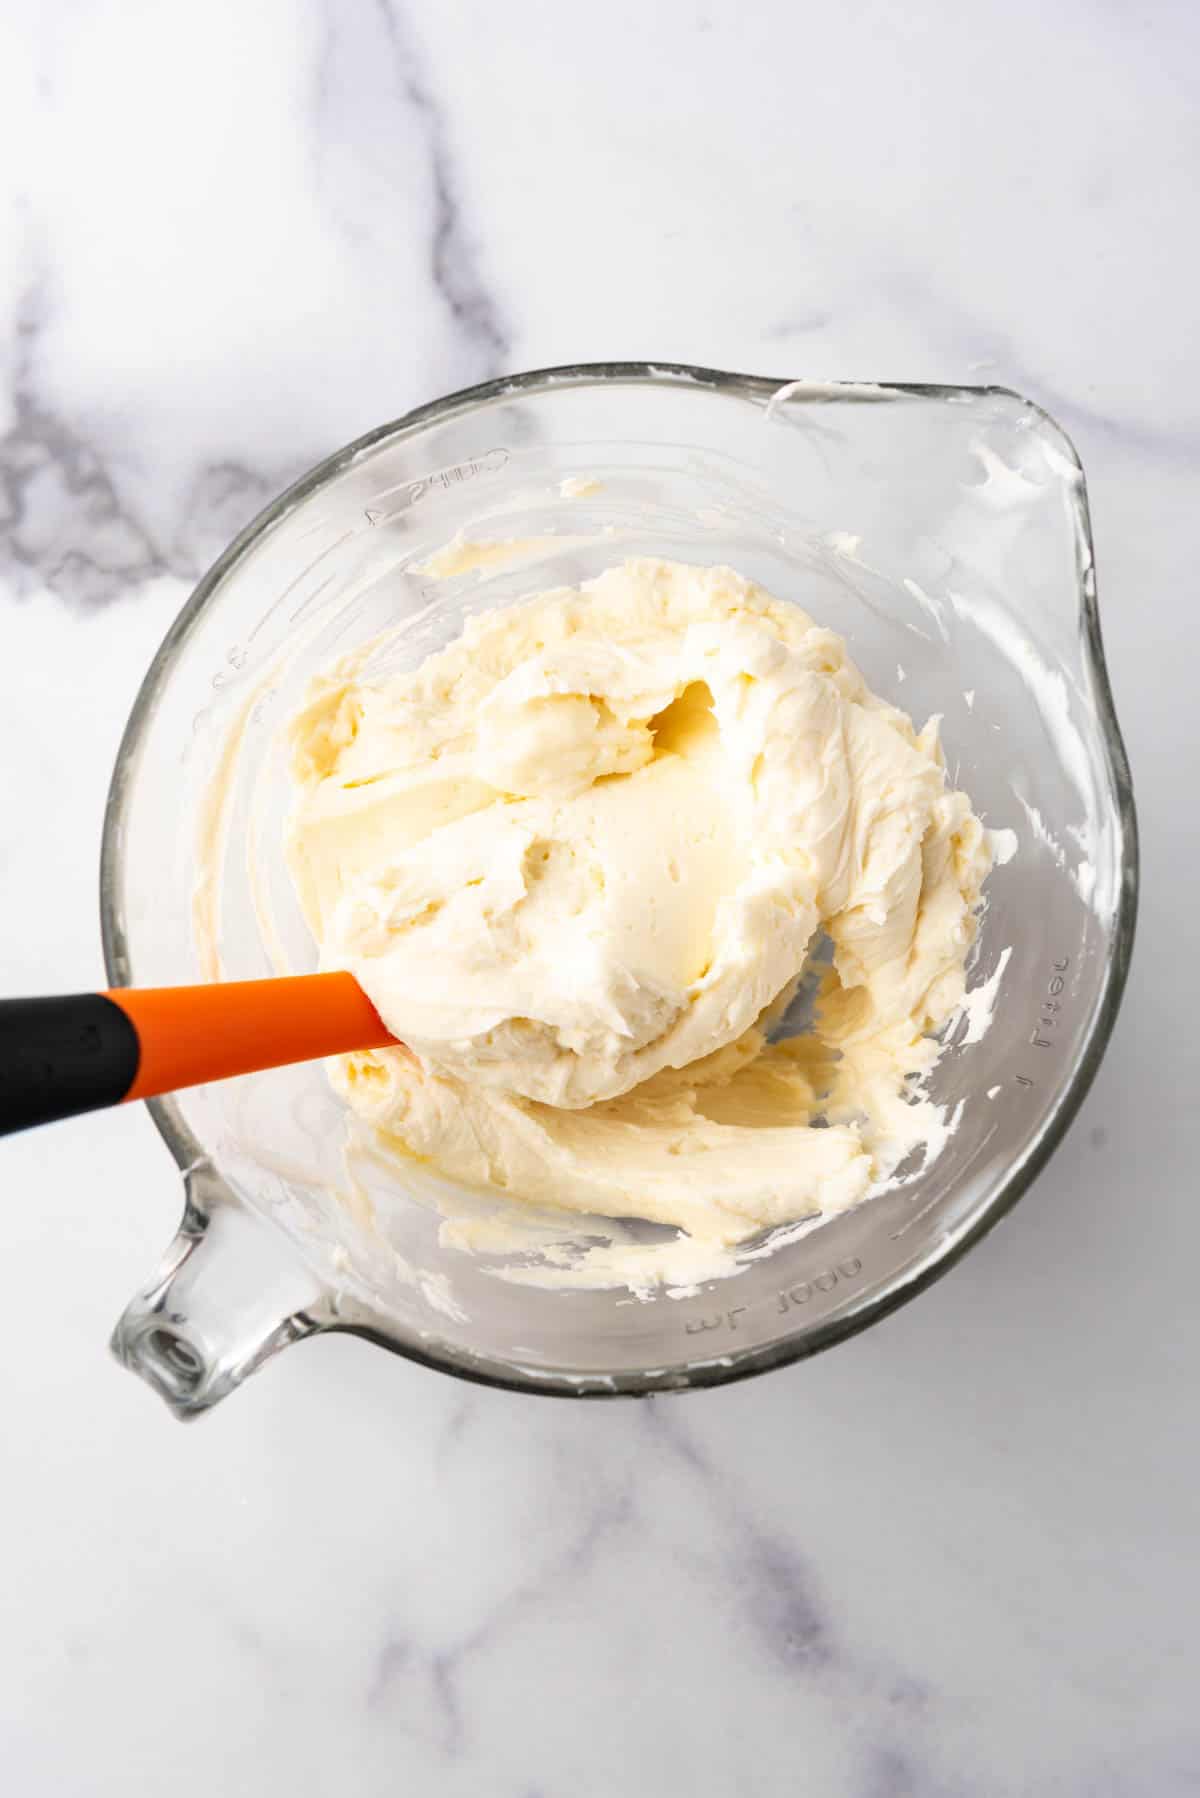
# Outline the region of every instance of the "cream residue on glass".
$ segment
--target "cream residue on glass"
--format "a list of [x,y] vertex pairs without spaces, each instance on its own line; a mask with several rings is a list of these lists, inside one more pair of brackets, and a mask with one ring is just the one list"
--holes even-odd
[[387,1159],[528,1208],[675,1225],[697,1248],[730,1249],[773,1227],[841,1211],[883,1188],[918,1150],[934,1155],[952,1122],[920,1089],[941,1048],[935,1035],[959,1008],[992,841],[964,794],[948,784],[935,719],[922,728],[867,688],[840,637],[728,569],[633,559],[574,589],[560,589],[470,620],[460,637],[408,674],[368,678],[369,644],[317,677],[291,729],[294,792],[287,861],[324,967],[348,967],[408,1048],[350,1055],[330,1064],[334,1084]]

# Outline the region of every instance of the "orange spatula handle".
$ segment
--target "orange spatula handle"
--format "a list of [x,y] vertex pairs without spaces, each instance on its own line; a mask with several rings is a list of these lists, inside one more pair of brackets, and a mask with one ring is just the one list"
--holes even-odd
[[0,1133],[106,1106],[258,1070],[395,1042],[363,991],[349,972],[161,989],[117,989],[102,993],[0,1001]]
[[355,978],[347,972],[243,982],[225,982],[189,987],[110,990],[104,995],[124,1012],[138,1036],[140,1052],[136,1075],[125,1096],[129,1101],[262,1069],[392,1043],[393,1039]]

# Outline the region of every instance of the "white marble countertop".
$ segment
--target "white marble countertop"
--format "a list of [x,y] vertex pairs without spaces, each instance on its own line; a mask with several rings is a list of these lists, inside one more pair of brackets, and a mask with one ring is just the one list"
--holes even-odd
[[586,16],[567,6],[212,0],[206,6],[15,0],[0,23],[0,767],[0,990],[68,990],[102,983],[94,887],[103,797],[119,732],[146,661],[206,560],[290,475],[372,424],[493,371],[644,354],[790,376],[1005,381],[1045,403],[1073,433],[1089,472],[1109,661],[1141,803],[1145,882],[1135,971],[1106,1064],[1067,1142],[1008,1223],[919,1301],[821,1360],[717,1393],[631,1405],[559,1405],[463,1386],[341,1338],[293,1349],[207,1421],[186,1430],[105,1354],[109,1326],[174,1229],[180,1194],[169,1158],[139,1107],[8,1140],[0,1153],[5,1221],[0,1766],[21,1798],[437,1793],[518,1798],[805,1793],[827,1798],[1010,1794],[1172,1798],[1200,1788],[1196,1671],[1200,1219],[1191,1128],[1200,1076],[1200,856],[1196,834],[1200,363],[1195,317],[1200,25],[1185,6],[932,0],[914,7],[619,0]]

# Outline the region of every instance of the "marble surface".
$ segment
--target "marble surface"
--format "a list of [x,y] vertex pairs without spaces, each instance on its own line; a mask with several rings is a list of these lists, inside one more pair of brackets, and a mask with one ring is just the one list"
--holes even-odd
[[147,1117],[132,1109],[9,1140],[0,1149],[5,1225],[0,1745],[5,1789],[33,1798],[143,1794],[494,1794],[504,1798],[810,1793],[830,1798],[1011,1794],[1171,1798],[1200,1789],[1196,1672],[1200,1220],[1190,1125],[1200,1073],[1196,701],[1200,358],[1195,323],[1200,21],[1172,0],[817,5],[618,0],[606,7],[245,0],[9,0],[0,18],[0,982],[11,992],[98,985],[96,858],[108,767],[144,664],[206,560],[293,473],[368,426],[489,373],[568,360],[653,355],[785,375],[1006,381],[1046,403],[1075,436],[1090,475],[1106,643],[1142,808],[1145,890],[1134,974],[1110,1054],[1070,1138],[1009,1223],[917,1303],[820,1361],[714,1394],[634,1405],[557,1405],[464,1387],[344,1339],[295,1348],[209,1419],[186,1430],[104,1353],[109,1326],[175,1226],[178,1182]]

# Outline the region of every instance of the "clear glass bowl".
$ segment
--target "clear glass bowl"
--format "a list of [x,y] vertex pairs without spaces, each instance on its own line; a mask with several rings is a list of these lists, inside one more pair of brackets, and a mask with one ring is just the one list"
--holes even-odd
[[[895,1189],[688,1294],[634,1299],[627,1289],[557,1291],[498,1278],[496,1262],[439,1245],[437,1208],[381,1173],[369,1193],[384,1229],[341,1200],[343,1115],[319,1065],[283,1070],[151,1102],[151,1114],[185,1175],[185,1220],[159,1274],[119,1320],[113,1348],[185,1417],[211,1406],[281,1345],[321,1330],[351,1330],[449,1373],[537,1393],[640,1393],[724,1382],[808,1355],[871,1323],[939,1275],[1015,1203],[1058,1143],[1093,1077],[1114,1021],[1129,962],[1136,904],[1136,828],[1131,786],[1102,656],[1084,478],[1070,442],[1045,413],[1005,389],[796,384],[668,365],[617,364],[546,371],[489,383],[424,408],[337,453],[267,508],[208,573],[170,631],[143,684],[118,757],[104,830],[102,904],[106,959],[112,983],[185,983],[217,973],[202,927],[216,928],[222,973],[234,979],[316,964],[278,852],[287,787],[278,735],[310,672],[341,650],[394,626],[389,662],[409,667],[457,633],[466,613],[595,573],[627,553],[732,565],[844,634],[869,682],[918,718],[941,712],[949,766],[991,825],[1017,831],[1018,854],[992,876],[971,985],[993,981],[994,1020],[982,1035],[960,1018],[932,1081],[933,1097],[958,1111],[958,1126],[942,1155]],[[458,532],[543,541],[521,564],[434,583],[413,565]],[[203,833],[225,850],[196,892]],[[229,812],[213,808],[213,776],[229,774]],[[600,484],[569,498],[559,484],[572,476]]]

